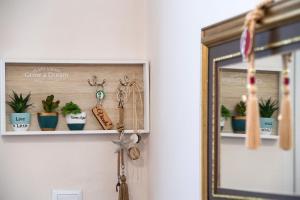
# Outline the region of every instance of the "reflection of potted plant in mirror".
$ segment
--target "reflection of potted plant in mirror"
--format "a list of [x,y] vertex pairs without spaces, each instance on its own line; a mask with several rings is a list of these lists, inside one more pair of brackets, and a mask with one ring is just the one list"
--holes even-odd
[[225,125],[226,120],[230,117],[231,117],[231,113],[228,108],[223,105],[221,107],[221,118],[220,123],[221,131],[222,131]]
[[81,111],[80,107],[76,104],[71,101],[71,102],[65,104],[65,106],[61,109],[63,116],[65,116],[69,130],[83,130],[86,122],[86,113]]
[[14,112],[15,113],[11,113],[10,121],[15,132],[16,131],[27,131],[30,125],[31,121],[31,114],[27,112],[26,112],[28,108],[32,106],[32,104],[29,104],[31,94],[30,93],[25,97],[24,98],[22,94],[19,95],[15,92],[13,90],[13,96],[8,96],[10,97],[10,101],[7,101],[7,104],[11,107]]
[[245,133],[246,117],[246,103],[242,101],[240,101],[235,107],[235,116],[232,116],[232,126],[234,133]]
[[40,127],[42,131],[51,131],[55,130],[58,122],[58,112],[54,111],[58,108],[60,101],[56,100],[58,101],[54,102],[54,95],[49,95],[51,96],[47,96],[46,100],[44,100],[42,101],[44,112],[38,113],[38,122]]
[[275,112],[279,109],[277,100],[272,100],[272,98],[270,98],[266,100],[261,99],[259,103],[260,115],[260,119],[261,133],[264,134],[268,135],[272,134],[272,131],[274,120],[272,117],[274,113]]

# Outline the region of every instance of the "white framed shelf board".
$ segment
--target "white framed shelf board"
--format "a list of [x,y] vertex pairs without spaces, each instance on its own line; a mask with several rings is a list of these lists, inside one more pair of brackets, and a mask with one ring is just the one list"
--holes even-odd
[[[118,115],[116,91],[120,80],[126,75],[132,80],[136,80],[139,85],[141,90],[142,102],[137,102],[137,110],[139,129],[139,133],[144,134],[150,133],[150,113],[149,109],[150,93],[149,83],[150,79],[149,74],[149,63],[145,60],[48,60],[30,60],[9,59],[1,61],[1,136],[52,135],[110,135],[119,134],[115,126],[110,130],[103,130],[99,123],[93,115],[91,110],[96,104],[96,100],[95,96],[96,88],[89,85],[87,81],[95,75],[98,77],[99,81],[106,80],[104,88],[106,95],[103,104],[106,111],[112,120],[114,125],[118,122]],[[53,93],[55,99],[60,100],[60,107],[57,111],[66,103],[72,101],[80,106],[82,110],[87,113],[87,120],[84,131],[70,131],[63,116],[60,113],[58,125],[55,131],[41,131],[37,121],[37,113],[43,111],[41,101]],[[13,111],[6,103],[13,91],[25,95],[31,92],[31,102],[34,106],[27,111],[31,113],[31,124],[28,131],[13,131],[10,122],[10,115]],[[133,132],[133,101],[131,95],[125,105],[125,133],[129,134]]]
[[[246,138],[246,134],[234,133],[222,132],[221,135],[221,137],[230,138]],[[261,139],[277,140],[280,137],[277,135],[260,135]]]

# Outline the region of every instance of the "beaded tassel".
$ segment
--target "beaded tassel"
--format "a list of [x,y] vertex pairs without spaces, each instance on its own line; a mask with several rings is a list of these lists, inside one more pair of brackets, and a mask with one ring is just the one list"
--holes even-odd
[[[248,71],[248,91],[247,106],[246,110],[247,114],[246,119],[246,146],[250,149],[255,149],[259,147],[261,142],[260,137],[260,133],[259,114],[258,99],[256,93],[256,88],[255,83],[256,83],[254,63],[254,58],[251,58],[251,62],[249,62]],[[254,57],[253,53],[250,57]]]
[[280,147],[284,150],[290,150],[292,147],[292,133],[291,112],[291,108],[290,93],[290,89],[289,87],[290,83],[288,67],[288,62],[290,62],[291,57],[290,53],[283,55],[283,72],[282,76],[283,82],[283,95],[281,103],[279,119],[279,125],[278,130],[279,128],[279,133],[280,143],[279,141]]

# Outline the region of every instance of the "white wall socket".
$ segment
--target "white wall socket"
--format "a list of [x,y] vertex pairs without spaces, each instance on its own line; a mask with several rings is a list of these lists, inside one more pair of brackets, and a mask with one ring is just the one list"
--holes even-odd
[[53,190],[52,193],[52,200],[83,200],[82,195],[82,191],[74,190]]

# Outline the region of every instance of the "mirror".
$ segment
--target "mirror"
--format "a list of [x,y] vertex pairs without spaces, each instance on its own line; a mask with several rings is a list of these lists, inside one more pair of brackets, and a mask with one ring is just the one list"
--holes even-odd
[[[246,63],[242,62],[242,57],[240,51],[240,39],[246,16],[246,13],[202,29],[202,122],[201,126],[202,142],[202,200],[239,199],[243,200],[264,199],[289,200],[300,199],[300,84],[300,1],[290,0],[276,1],[266,7],[266,15],[256,28],[254,43],[257,94],[261,107],[260,129],[261,145],[257,150],[251,150],[246,147],[245,120],[245,98],[247,94],[247,72]],[[283,150],[279,147],[278,124],[279,107],[283,96],[282,83],[283,57],[287,53],[291,53],[291,62],[289,62],[290,89],[292,109],[293,147],[290,151]]]
[[295,133],[300,130],[299,119],[299,107],[296,102],[300,102],[300,88],[298,83],[300,83],[300,50],[292,52],[290,64],[289,62],[291,97],[293,114],[293,118],[296,123],[293,123],[294,147],[289,151],[285,151],[279,148],[278,125],[278,118],[279,112],[277,109],[280,105],[282,93],[282,71],[283,67],[282,54],[273,55],[256,59],[256,75],[257,95],[259,99],[260,108],[261,147],[256,150],[250,150],[245,147],[245,104],[241,96],[247,94],[246,85],[247,70],[246,63],[237,63],[229,65],[219,66],[218,70],[219,126],[219,146],[218,187],[222,188],[246,191],[290,195],[300,196],[300,137]]

